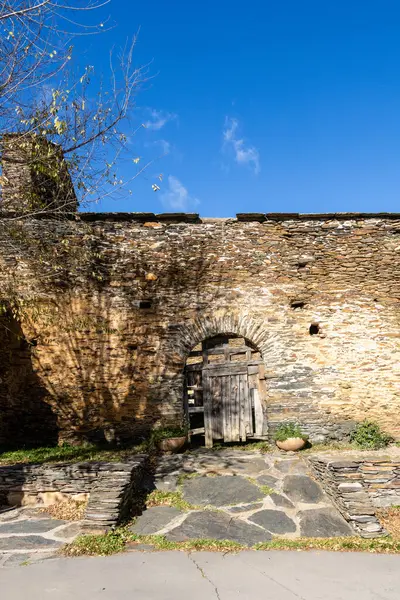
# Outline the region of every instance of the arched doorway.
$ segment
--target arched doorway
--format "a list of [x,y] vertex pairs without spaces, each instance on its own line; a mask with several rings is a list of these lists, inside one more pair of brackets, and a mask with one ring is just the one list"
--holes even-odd
[[267,424],[265,406],[266,393],[264,365],[260,351],[249,341],[242,337],[226,334],[206,339],[193,348],[187,359],[185,369],[185,409],[191,435],[204,435],[206,447],[212,447],[214,440],[229,442],[243,442],[249,439],[267,439]]

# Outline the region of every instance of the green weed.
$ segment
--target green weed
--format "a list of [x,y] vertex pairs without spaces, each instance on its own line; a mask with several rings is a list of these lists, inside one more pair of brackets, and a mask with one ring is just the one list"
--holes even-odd
[[184,500],[182,492],[180,490],[174,491],[170,491],[154,490],[147,496],[146,503],[146,507],[157,506],[172,506],[180,510],[186,511],[192,509],[199,508]]
[[138,445],[127,448],[120,449],[100,448],[94,445],[90,445],[74,446],[66,444],[60,446],[13,450],[0,452],[0,465],[6,465],[24,463],[39,463],[37,464],[60,462],[69,462],[92,461],[123,462],[127,460],[135,454],[147,451],[147,444],[143,443]]

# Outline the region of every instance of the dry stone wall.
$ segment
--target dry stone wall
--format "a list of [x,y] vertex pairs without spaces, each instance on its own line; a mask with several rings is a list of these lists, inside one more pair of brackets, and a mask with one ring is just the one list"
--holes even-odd
[[136,501],[147,466],[147,455],[136,455],[125,463],[95,462],[84,462],[72,464],[59,463],[53,464],[20,464],[0,467],[0,505],[35,505],[40,504],[47,505],[56,503],[68,498],[88,501],[82,526],[87,531],[107,531],[131,516],[133,503]]
[[309,461],[315,473],[343,515],[351,524],[357,533],[365,537],[376,537],[386,534],[376,515],[377,509],[400,504],[400,452],[395,452],[395,456],[385,456],[375,452],[332,457],[321,455],[309,458]]
[[183,373],[187,353],[202,339],[221,333],[231,333],[246,337],[260,349],[266,366],[268,419],[271,434],[280,421],[297,419],[314,441],[345,438],[354,422],[367,417],[378,421],[390,433],[400,439],[400,215],[240,215],[235,219],[201,219],[196,215],[117,214],[81,213],[75,220],[37,219],[13,219],[7,214],[0,219],[0,252],[2,315],[0,362],[0,444],[50,440],[129,441],[156,425],[175,423],[182,417]]

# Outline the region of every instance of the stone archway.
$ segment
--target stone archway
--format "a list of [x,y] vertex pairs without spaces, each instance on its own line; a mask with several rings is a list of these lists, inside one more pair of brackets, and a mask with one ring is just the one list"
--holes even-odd
[[204,435],[206,447],[212,447],[214,441],[237,442],[267,439],[268,431],[266,404],[265,367],[259,349],[243,337],[227,334],[205,339],[192,350],[186,362],[185,371],[184,401],[185,413],[189,426],[190,435]]
[[[225,355],[224,365],[212,367],[205,355],[206,364],[201,367],[205,385],[204,422],[206,445],[211,447],[213,439],[224,439],[224,441],[243,441],[247,439],[267,439],[268,431],[266,413],[267,396],[265,382],[266,364],[268,368],[268,379],[279,375],[270,373],[274,363],[283,363],[280,359],[280,345],[275,336],[271,336],[265,326],[265,321],[257,319],[247,313],[228,313],[217,312],[211,315],[204,315],[178,329],[175,338],[174,349],[182,361],[182,373],[184,381],[181,397],[184,401],[185,413],[188,417],[188,372],[186,362],[192,350],[200,344],[208,351],[205,341],[216,341],[217,347],[216,352]],[[221,337],[245,339],[242,345],[247,347],[231,350],[228,342]],[[233,356],[241,352],[248,355],[239,363],[231,362]],[[217,406],[217,395],[221,403],[228,402],[229,408],[223,410]],[[251,415],[244,422],[243,414]],[[227,419],[226,410],[229,416],[224,428],[223,421]],[[197,406],[198,413],[202,411],[202,406]],[[197,427],[199,433],[202,427]],[[258,354],[256,358],[254,351]]]
[[243,337],[251,342],[258,347],[266,364],[271,364],[270,360],[274,357],[274,362],[278,362],[283,351],[277,335],[269,332],[264,318],[258,318],[253,316],[246,312],[227,312],[215,311],[214,313],[202,315],[178,328],[174,340],[174,349],[178,354],[184,363],[192,348],[205,339],[213,337],[220,334],[231,334]]

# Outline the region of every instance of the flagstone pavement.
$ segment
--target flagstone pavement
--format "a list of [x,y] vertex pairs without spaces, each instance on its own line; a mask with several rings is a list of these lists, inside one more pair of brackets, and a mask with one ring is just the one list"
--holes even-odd
[[[276,537],[292,539],[298,537],[329,537],[354,535],[351,528],[342,517],[309,471],[307,463],[298,455],[269,454],[252,453],[235,450],[199,450],[179,455],[165,455],[160,458],[148,488],[174,492],[179,491],[189,507],[186,511],[170,506],[154,506],[144,511],[130,528],[134,533],[145,535],[163,535],[170,541],[183,541],[193,539],[231,540],[249,547]],[[0,510],[0,565],[5,567],[35,562],[56,557],[62,545],[73,540],[80,533],[80,523],[52,519],[37,507],[20,507]]]
[[163,535],[172,542],[207,538],[221,540],[230,540],[249,546],[279,537],[292,539],[298,537],[330,537],[354,535],[353,531],[309,472],[307,463],[297,455],[256,454],[232,450],[211,451],[203,450],[181,455],[164,456],[160,459],[155,475],[155,488],[165,491],[181,491],[183,499],[193,507],[185,511],[169,506],[155,506],[148,509],[139,517],[131,528],[135,533],[149,535],[154,534]]

